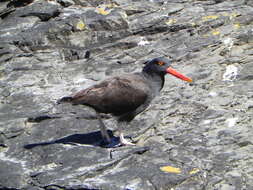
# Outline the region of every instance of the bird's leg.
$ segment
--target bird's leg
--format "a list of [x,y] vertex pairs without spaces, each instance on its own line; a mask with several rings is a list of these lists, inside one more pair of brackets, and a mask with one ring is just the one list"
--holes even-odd
[[107,131],[106,127],[101,118],[100,114],[96,112],[98,120],[99,120],[99,124],[101,135],[103,139],[106,143],[110,143],[111,139],[110,141],[110,137]]
[[122,144],[123,146],[126,145],[134,146],[136,145],[128,141],[124,138],[123,131],[123,127],[125,124],[125,122],[119,122],[118,125],[119,125],[118,129],[121,146]]

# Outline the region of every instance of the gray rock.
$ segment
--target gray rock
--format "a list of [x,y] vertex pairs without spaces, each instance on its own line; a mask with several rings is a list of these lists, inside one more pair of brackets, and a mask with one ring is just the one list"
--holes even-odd
[[[252,106],[253,89],[252,80],[252,15],[253,9],[251,1],[233,0],[188,1],[184,0],[171,1],[121,0],[65,0],[49,1],[14,0],[0,2],[0,164],[0,189],[58,190],[63,189],[139,190],[168,189],[182,190],[197,189],[253,189],[252,164]],[[108,77],[141,70],[143,62],[157,56],[166,56],[172,60],[174,68],[192,77],[195,82],[188,84],[167,75],[165,85],[159,97],[125,129],[126,135],[136,143],[137,147],[106,148],[102,142],[97,119],[93,110],[85,106],[57,105],[56,100],[63,96],[68,95],[94,84],[98,81]],[[111,116],[105,115],[103,117],[111,138],[117,138],[116,124]],[[237,68],[231,80],[224,80],[223,75],[231,65]],[[161,171],[162,166],[172,166],[171,172]]]
[[9,15],[8,15],[7,19],[14,17],[26,17],[33,16],[37,17],[42,21],[48,21],[48,20],[58,16],[60,12],[59,11],[60,7],[58,5],[42,1],[38,1],[37,3],[36,1],[30,5],[26,6],[20,8],[15,10],[14,12]]
[[75,2],[71,0],[57,0],[58,3],[65,7],[68,7],[72,5],[75,5]]

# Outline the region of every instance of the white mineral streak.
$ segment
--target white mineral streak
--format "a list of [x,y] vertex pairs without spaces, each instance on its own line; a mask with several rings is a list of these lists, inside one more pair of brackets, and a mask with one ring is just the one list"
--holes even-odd
[[224,44],[228,49],[230,51],[234,44],[234,42],[232,38],[228,37],[224,39],[223,42]]
[[229,118],[225,121],[228,127],[234,127],[238,119],[237,117],[233,118]]
[[238,68],[236,66],[232,65],[228,65],[226,68],[226,70],[224,74],[223,75],[223,81],[233,81],[237,78],[238,74]]
[[149,44],[151,43],[144,38],[142,36],[141,39],[139,43],[138,42],[138,46],[144,46]]

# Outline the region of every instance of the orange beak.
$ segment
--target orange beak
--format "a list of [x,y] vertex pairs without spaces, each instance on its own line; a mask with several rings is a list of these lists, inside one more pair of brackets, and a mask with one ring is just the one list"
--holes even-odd
[[186,76],[185,76],[174,69],[170,67],[169,66],[166,70],[166,72],[180,79],[188,82],[192,82],[192,79]]

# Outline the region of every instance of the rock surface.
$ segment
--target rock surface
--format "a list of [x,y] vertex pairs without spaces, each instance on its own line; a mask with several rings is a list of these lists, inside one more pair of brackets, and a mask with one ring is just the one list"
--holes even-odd
[[[253,190],[253,123],[252,119],[253,109],[253,0],[174,0],[60,0],[54,1],[38,0],[0,1],[0,162],[0,189],[49,190],[71,189],[104,190],[191,190],[195,189],[220,190]],[[85,88],[99,80],[126,72],[133,72],[141,70],[143,61],[157,56],[168,56],[173,62],[173,66],[183,73],[192,77],[195,83],[188,84],[169,76],[161,94],[144,113],[138,116],[125,131],[137,143],[137,147],[122,147],[111,149],[102,146],[97,120],[93,111],[86,107],[74,107],[70,105],[56,105],[56,99]],[[106,116],[104,120],[112,137],[116,129],[114,119]],[[162,170],[163,166],[171,166],[166,170]]]

